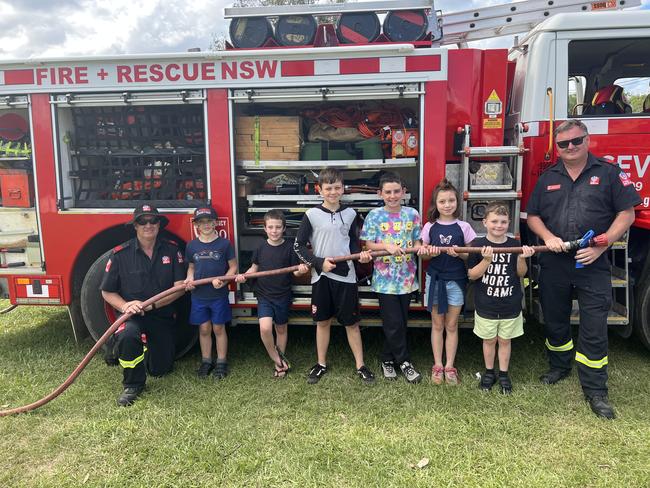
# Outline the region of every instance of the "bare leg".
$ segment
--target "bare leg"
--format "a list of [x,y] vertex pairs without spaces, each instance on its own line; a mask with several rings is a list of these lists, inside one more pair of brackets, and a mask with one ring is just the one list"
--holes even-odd
[[483,339],[483,352],[485,365],[486,369],[494,369],[494,362],[496,353],[496,349],[497,337],[490,339]]
[[273,362],[277,365],[281,364],[280,358],[275,348],[275,344],[273,334],[273,321],[271,317],[262,317],[259,319],[260,331],[260,336],[264,346],[269,356]]
[[362,340],[359,325],[359,323],[353,324],[355,325],[345,327],[346,332],[349,345],[353,354],[355,361],[356,369],[358,369],[364,365],[363,351]]
[[331,318],[324,321],[317,321],[316,339],[317,351],[317,357],[318,363],[323,365],[327,365],[327,353],[329,345],[330,337],[331,322]]
[[432,310],[432,322],[431,341],[434,359],[434,366],[443,367],[443,343],[444,323],[445,315],[437,313],[437,306],[433,305]]
[[508,370],[511,353],[511,340],[498,337],[499,351],[498,349],[499,367],[500,372],[507,372]]
[[213,328],[216,338],[217,360],[225,361],[227,357],[228,339],[224,324],[214,324]]
[[458,344],[458,318],[462,307],[449,305],[447,313],[445,315],[445,326],[446,336],[445,340],[446,362],[445,368],[453,368]]
[[286,352],[286,348],[288,340],[288,328],[287,324],[275,324],[276,340],[276,344],[278,348],[282,353]]
[[210,360],[212,357],[212,325],[210,321],[207,321],[199,326],[199,339],[201,354],[203,360]]

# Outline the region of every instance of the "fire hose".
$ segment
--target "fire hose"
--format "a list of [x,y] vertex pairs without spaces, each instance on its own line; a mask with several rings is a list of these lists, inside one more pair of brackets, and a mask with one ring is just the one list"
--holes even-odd
[[[0,411],[0,417],[23,413],[36,409],[48,403],[60,395],[72,384],[94,356],[120,325],[129,319],[134,314],[128,313],[121,316],[107,329],[65,381],[50,393],[39,400],[27,405]],[[607,238],[603,235],[591,239],[593,232],[587,234],[581,239],[563,243],[566,251],[587,247],[596,247],[607,246]],[[243,274],[247,279],[273,276],[291,273],[298,270],[300,265],[294,265],[289,267]],[[185,289],[185,285],[176,285],[142,302],[143,309],[150,305],[167,296]],[[441,251],[453,250],[458,253],[478,253],[482,252],[482,247],[459,247],[439,247]],[[234,280],[236,275],[212,277],[195,280],[192,284],[197,285],[209,284],[215,279],[226,281]],[[493,249],[494,253],[508,253],[519,254],[523,252],[523,247],[499,247]],[[352,260],[359,260],[361,252],[348,255],[330,258],[331,262],[337,263]],[[372,258],[390,255],[389,251],[370,251]],[[549,251],[548,246],[531,246],[536,253]],[[404,254],[417,253],[420,247],[403,248]]]

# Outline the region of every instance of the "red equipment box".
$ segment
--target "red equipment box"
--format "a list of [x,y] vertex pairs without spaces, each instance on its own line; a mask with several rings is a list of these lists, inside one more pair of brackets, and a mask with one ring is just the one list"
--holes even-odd
[[2,206],[7,207],[22,207],[27,208],[32,206],[33,196],[33,181],[31,176],[27,172],[22,170],[0,169],[0,196],[2,200]]

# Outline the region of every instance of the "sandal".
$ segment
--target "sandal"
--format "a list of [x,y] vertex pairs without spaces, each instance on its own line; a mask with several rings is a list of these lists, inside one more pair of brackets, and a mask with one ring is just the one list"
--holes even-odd
[[439,366],[434,366],[432,367],[432,371],[431,378],[432,382],[437,385],[441,385],[443,383],[444,375],[444,368]]
[[274,364],[274,370],[273,377],[277,379],[285,378],[287,375],[290,369],[288,362],[280,355],[280,364]]
[[283,351],[281,351],[276,345],[276,350],[284,366],[285,364],[286,366],[286,372],[290,372],[292,368],[290,363]]
[[459,377],[458,379],[457,369],[452,367],[453,368],[445,368],[444,371],[444,375],[446,384],[451,385],[458,385],[460,382]]

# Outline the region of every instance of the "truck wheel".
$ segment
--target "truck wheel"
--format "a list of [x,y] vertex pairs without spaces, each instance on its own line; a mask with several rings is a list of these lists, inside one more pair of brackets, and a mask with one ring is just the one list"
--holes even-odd
[[646,347],[650,349],[650,274],[646,273],[639,286],[639,291],[636,296],[635,305],[636,310],[635,319],[635,329],[638,336]]
[[[90,267],[83,281],[81,292],[81,309],[83,317],[92,338],[97,341],[117,318],[115,311],[104,301],[100,291],[100,287],[107,261],[112,251],[108,251],[98,258]],[[176,351],[176,358],[183,357],[195,344],[198,337],[198,328],[190,326],[188,322],[189,312],[189,299],[186,295],[175,302],[178,317],[177,321],[175,341]]]

